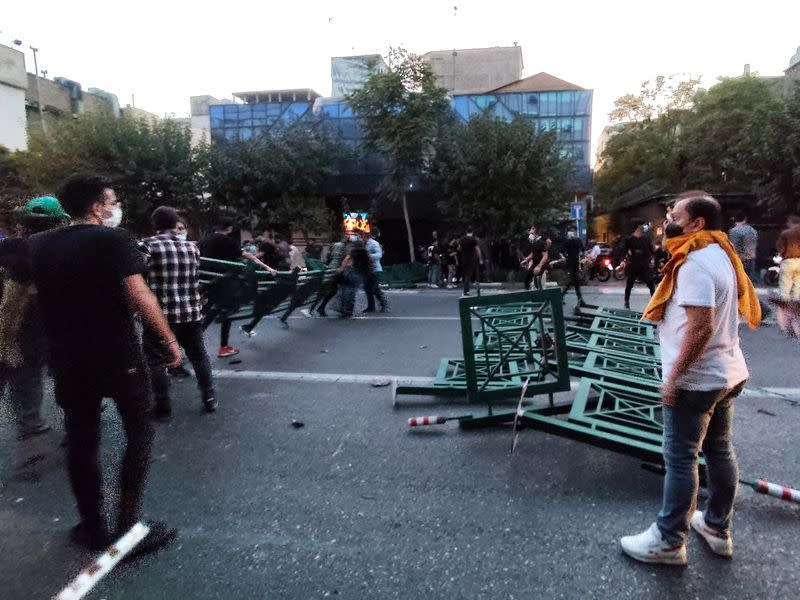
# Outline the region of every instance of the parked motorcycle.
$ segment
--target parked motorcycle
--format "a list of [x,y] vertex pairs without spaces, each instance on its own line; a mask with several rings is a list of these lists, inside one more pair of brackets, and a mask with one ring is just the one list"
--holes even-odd
[[590,279],[595,278],[601,282],[605,282],[610,279],[613,269],[612,258],[608,255],[601,255],[596,258],[588,269]]

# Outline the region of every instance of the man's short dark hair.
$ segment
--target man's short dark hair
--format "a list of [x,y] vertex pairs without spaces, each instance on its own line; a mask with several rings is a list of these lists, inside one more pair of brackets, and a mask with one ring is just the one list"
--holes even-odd
[[747,221],[747,217],[745,213],[740,212],[735,215],[735,221],[740,223],[743,222]]
[[108,177],[92,174],[78,174],[69,178],[58,195],[58,199],[66,212],[74,219],[84,218],[93,204],[103,201],[103,194],[104,190],[112,187],[112,182]]
[[181,219],[177,210],[171,207],[165,206],[158,206],[153,212],[151,216],[151,222],[155,231],[173,230]]
[[723,222],[721,207],[718,201],[711,196],[707,192],[700,190],[694,190],[685,192],[678,197],[678,201],[686,200],[686,210],[691,219],[704,218],[706,230],[721,230]]

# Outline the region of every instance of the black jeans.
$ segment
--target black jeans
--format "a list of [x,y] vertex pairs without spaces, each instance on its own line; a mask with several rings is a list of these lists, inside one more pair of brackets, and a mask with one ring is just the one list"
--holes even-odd
[[371,312],[375,310],[375,298],[377,298],[382,310],[387,308],[387,303],[385,295],[379,284],[379,274],[373,271],[372,270],[364,283],[364,287],[368,302],[367,310]]
[[654,294],[655,288],[652,271],[648,265],[636,265],[631,263],[628,267],[628,273],[624,297],[626,306],[629,304],[630,297],[633,286],[637,279],[641,279],[647,286],[652,296]]
[[[232,321],[225,319],[221,322],[220,339],[220,347],[228,346],[229,342],[229,338],[232,322]],[[211,309],[206,312],[203,322],[204,327],[208,327],[221,313]]]
[[477,272],[478,263],[473,261],[463,263],[462,268],[463,292],[465,294],[469,293],[472,279],[476,276]]
[[565,296],[571,287],[574,287],[577,296],[579,300],[582,299],[582,294],[580,286],[579,275],[579,270],[578,265],[574,267],[568,267],[567,272],[567,282],[566,286],[563,291],[563,295]]
[[524,290],[530,290],[532,281],[536,290],[541,290],[543,286],[542,285],[542,277],[544,270],[540,271],[539,275],[535,275],[533,268],[527,270],[526,276],[524,284]]
[[72,373],[68,376],[56,375],[55,380],[56,401],[64,409],[67,438],[67,464],[72,489],[76,499],[82,523],[90,534],[98,534],[107,530],[102,489],[102,480],[99,459],[101,401],[105,396],[114,400],[126,434],[127,442],[121,468],[118,516],[118,531],[125,531],[139,520],[142,495],[148,470],[153,434],[153,428],[148,414],[152,401],[145,363],[140,359],[135,367],[117,371]]
[[[203,401],[216,396],[209,358],[205,348],[201,321],[186,323],[174,323],[170,326],[179,344],[184,350],[188,359],[193,366]],[[167,370],[168,354],[161,338],[149,327],[145,327],[143,334],[143,345],[157,410],[165,412],[171,410],[171,404],[169,396],[169,389],[170,385]]]

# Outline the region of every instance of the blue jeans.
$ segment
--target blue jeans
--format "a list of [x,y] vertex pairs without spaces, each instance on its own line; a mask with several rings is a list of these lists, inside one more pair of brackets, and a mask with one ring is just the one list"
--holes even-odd
[[728,532],[733,514],[733,506],[738,484],[738,467],[731,442],[733,409],[733,401],[741,392],[746,382],[742,382],[733,388],[709,391],[697,391],[679,390],[674,407],[663,406],[664,435],[663,452],[666,469],[662,507],[657,518],[657,525],[663,537],[671,545],[685,544],[688,536],[689,520],[695,509],[698,486],[698,452],[702,449],[707,468],[708,505],[704,516],[707,526],[721,533]]
[[428,266],[428,283],[431,285],[438,285],[440,276],[440,266],[437,262]]
[[352,316],[354,309],[356,291],[364,285],[364,280],[360,274],[351,268],[347,268],[342,273],[341,298],[341,311],[343,315]]

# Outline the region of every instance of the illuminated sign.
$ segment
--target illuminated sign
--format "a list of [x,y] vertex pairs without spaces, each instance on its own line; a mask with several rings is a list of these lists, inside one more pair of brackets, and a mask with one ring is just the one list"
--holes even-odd
[[367,212],[343,212],[343,226],[346,233],[363,232],[369,233],[371,230]]

